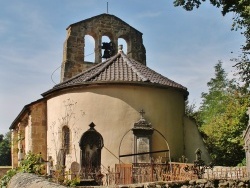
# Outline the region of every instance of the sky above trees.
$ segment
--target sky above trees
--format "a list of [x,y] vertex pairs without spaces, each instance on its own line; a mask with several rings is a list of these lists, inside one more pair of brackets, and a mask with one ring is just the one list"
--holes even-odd
[[[0,21],[0,39],[1,43],[0,48],[0,84],[1,88],[0,97],[1,106],[0,111],[0,134],[6,133],[10,125],[25,105],[41,98],[40,94],[52,88],[54,84],[51,79],[52,73],[61,65],[62,61],[63,43],[66,37],[66,29],[70,24],[107,12],[107,1],[109,4],[108,13],[118,17],[130,25],[143,33],[144,44],[146,48],[147,66],[153,69],[163,75],[187,87],[189,92],[189,102],[199,104],[201,100],[201,93],[207,91],[207,83],[214,74],[214,66],[220,59],[223,63],[223,67],[231,77],[234,63],[229,60],[239,55],[241,46],[245,40],[239,31],[231,31],[233,14],[229,14],[223,17],[220,10],[207,3],[202,4],[201,7],[190,12],[185,11],[180,7],[174,7],[172,0],[157,0],[157,2],[153,2],[149,0],[138,1],[130,0],[125,1],[109,0],[105,1],[93,0],[45,0],[41,1],[23,0],[24,1],[15,0],[1,2]],[[60,68],[53,75],[53,79],[57,84],[59,81]]]

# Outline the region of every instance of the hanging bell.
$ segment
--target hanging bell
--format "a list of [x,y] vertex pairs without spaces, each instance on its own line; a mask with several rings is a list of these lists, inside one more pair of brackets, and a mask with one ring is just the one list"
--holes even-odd
[[106,42],[102,42],[102,47],[101,45],[102,49],[109,49],[110,47],[110,43]]
[[110,54],[109,50],[105,49],[104,52],[103,56],[101,57],[103,58],[107,58],[105,59],[110,58]]

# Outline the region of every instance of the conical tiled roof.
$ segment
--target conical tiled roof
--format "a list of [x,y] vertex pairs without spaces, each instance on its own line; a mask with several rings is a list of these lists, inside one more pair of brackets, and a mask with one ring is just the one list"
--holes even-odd
[[58,90],[69,87],[83,85],[88,84],[115,83],[138,83],[136,84],[142,83],[152,85],[168,87],[174,88],[184,91],[186,96],[188,95],[187,88],[167,78],[156,72],[144,65],[134,60],[127,57],[123,52],[124,51],[119,51],[116,55],[105,61],[96,65],[84,72],[72,78],[57,85],[52,89],[42,95],[45,95],[53,91]]

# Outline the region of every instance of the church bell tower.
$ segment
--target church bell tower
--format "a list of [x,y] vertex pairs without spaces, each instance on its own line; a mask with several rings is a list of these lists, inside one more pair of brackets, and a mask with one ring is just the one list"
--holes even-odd
[[[107,14],[102,14],[73,24],[71,24],[67,29],[67,35],[66,39],[64,43],[63,60],[61,68],[61,82],[65,81],[71,78],[93,66],[97,64],[102,62],[102,57],[108,58],[108,57],[116,54],[118,50],[118,39],[121,38],[125,40],[127,44],[127,56],[145,65],[146,65],[146,52],[145,48],[143,44],[142,33],[132,27],[117,17],[113,15]],[[94,62],[89,62],[85,61],[85,56],[84,52],[85,44],[85,35],[89,35],[93,37],[95,42],[95,47],[94,51],[95,55],[95,59]],[[106,36],[111,40],[108,44],[103,42],[101,37]],[[105,48],[104,54],[103,55],[101,50]],[[108,52],[105,46],[109,45]]]

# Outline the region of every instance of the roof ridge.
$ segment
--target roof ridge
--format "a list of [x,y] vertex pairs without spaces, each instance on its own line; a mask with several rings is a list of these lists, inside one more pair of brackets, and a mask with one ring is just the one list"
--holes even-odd
[[124,60],[126,60],[127,63],[130,68],[131,66],[131,68],[138,76],[139,77],[143,80],[141,81],[147,82],[145,81],[149,81],[149,79],[142,74],[141,73],[133,64],[133,62],[122,52],[124,51],[120,51],[120,53]]
[[110,65],[119,55],[120,57],[120,53],[118,53],[112,57],[104,63],[103,67],[102,67],[95,73],[89,77],[85,79],[84,80],[84,81],[88,81],[97,76],[98,75]]
[[90,68],[72,77],[67,80],[66,80],[55,85],[53,86],[56,87],[64,83],[66,83],[70,81],[75,79],[76,78],[80,77],[81,75],[86,73],[89,72],[90,72],[97,67],[100,66],[106,62],[100,62],[102,63],[98,63]]

